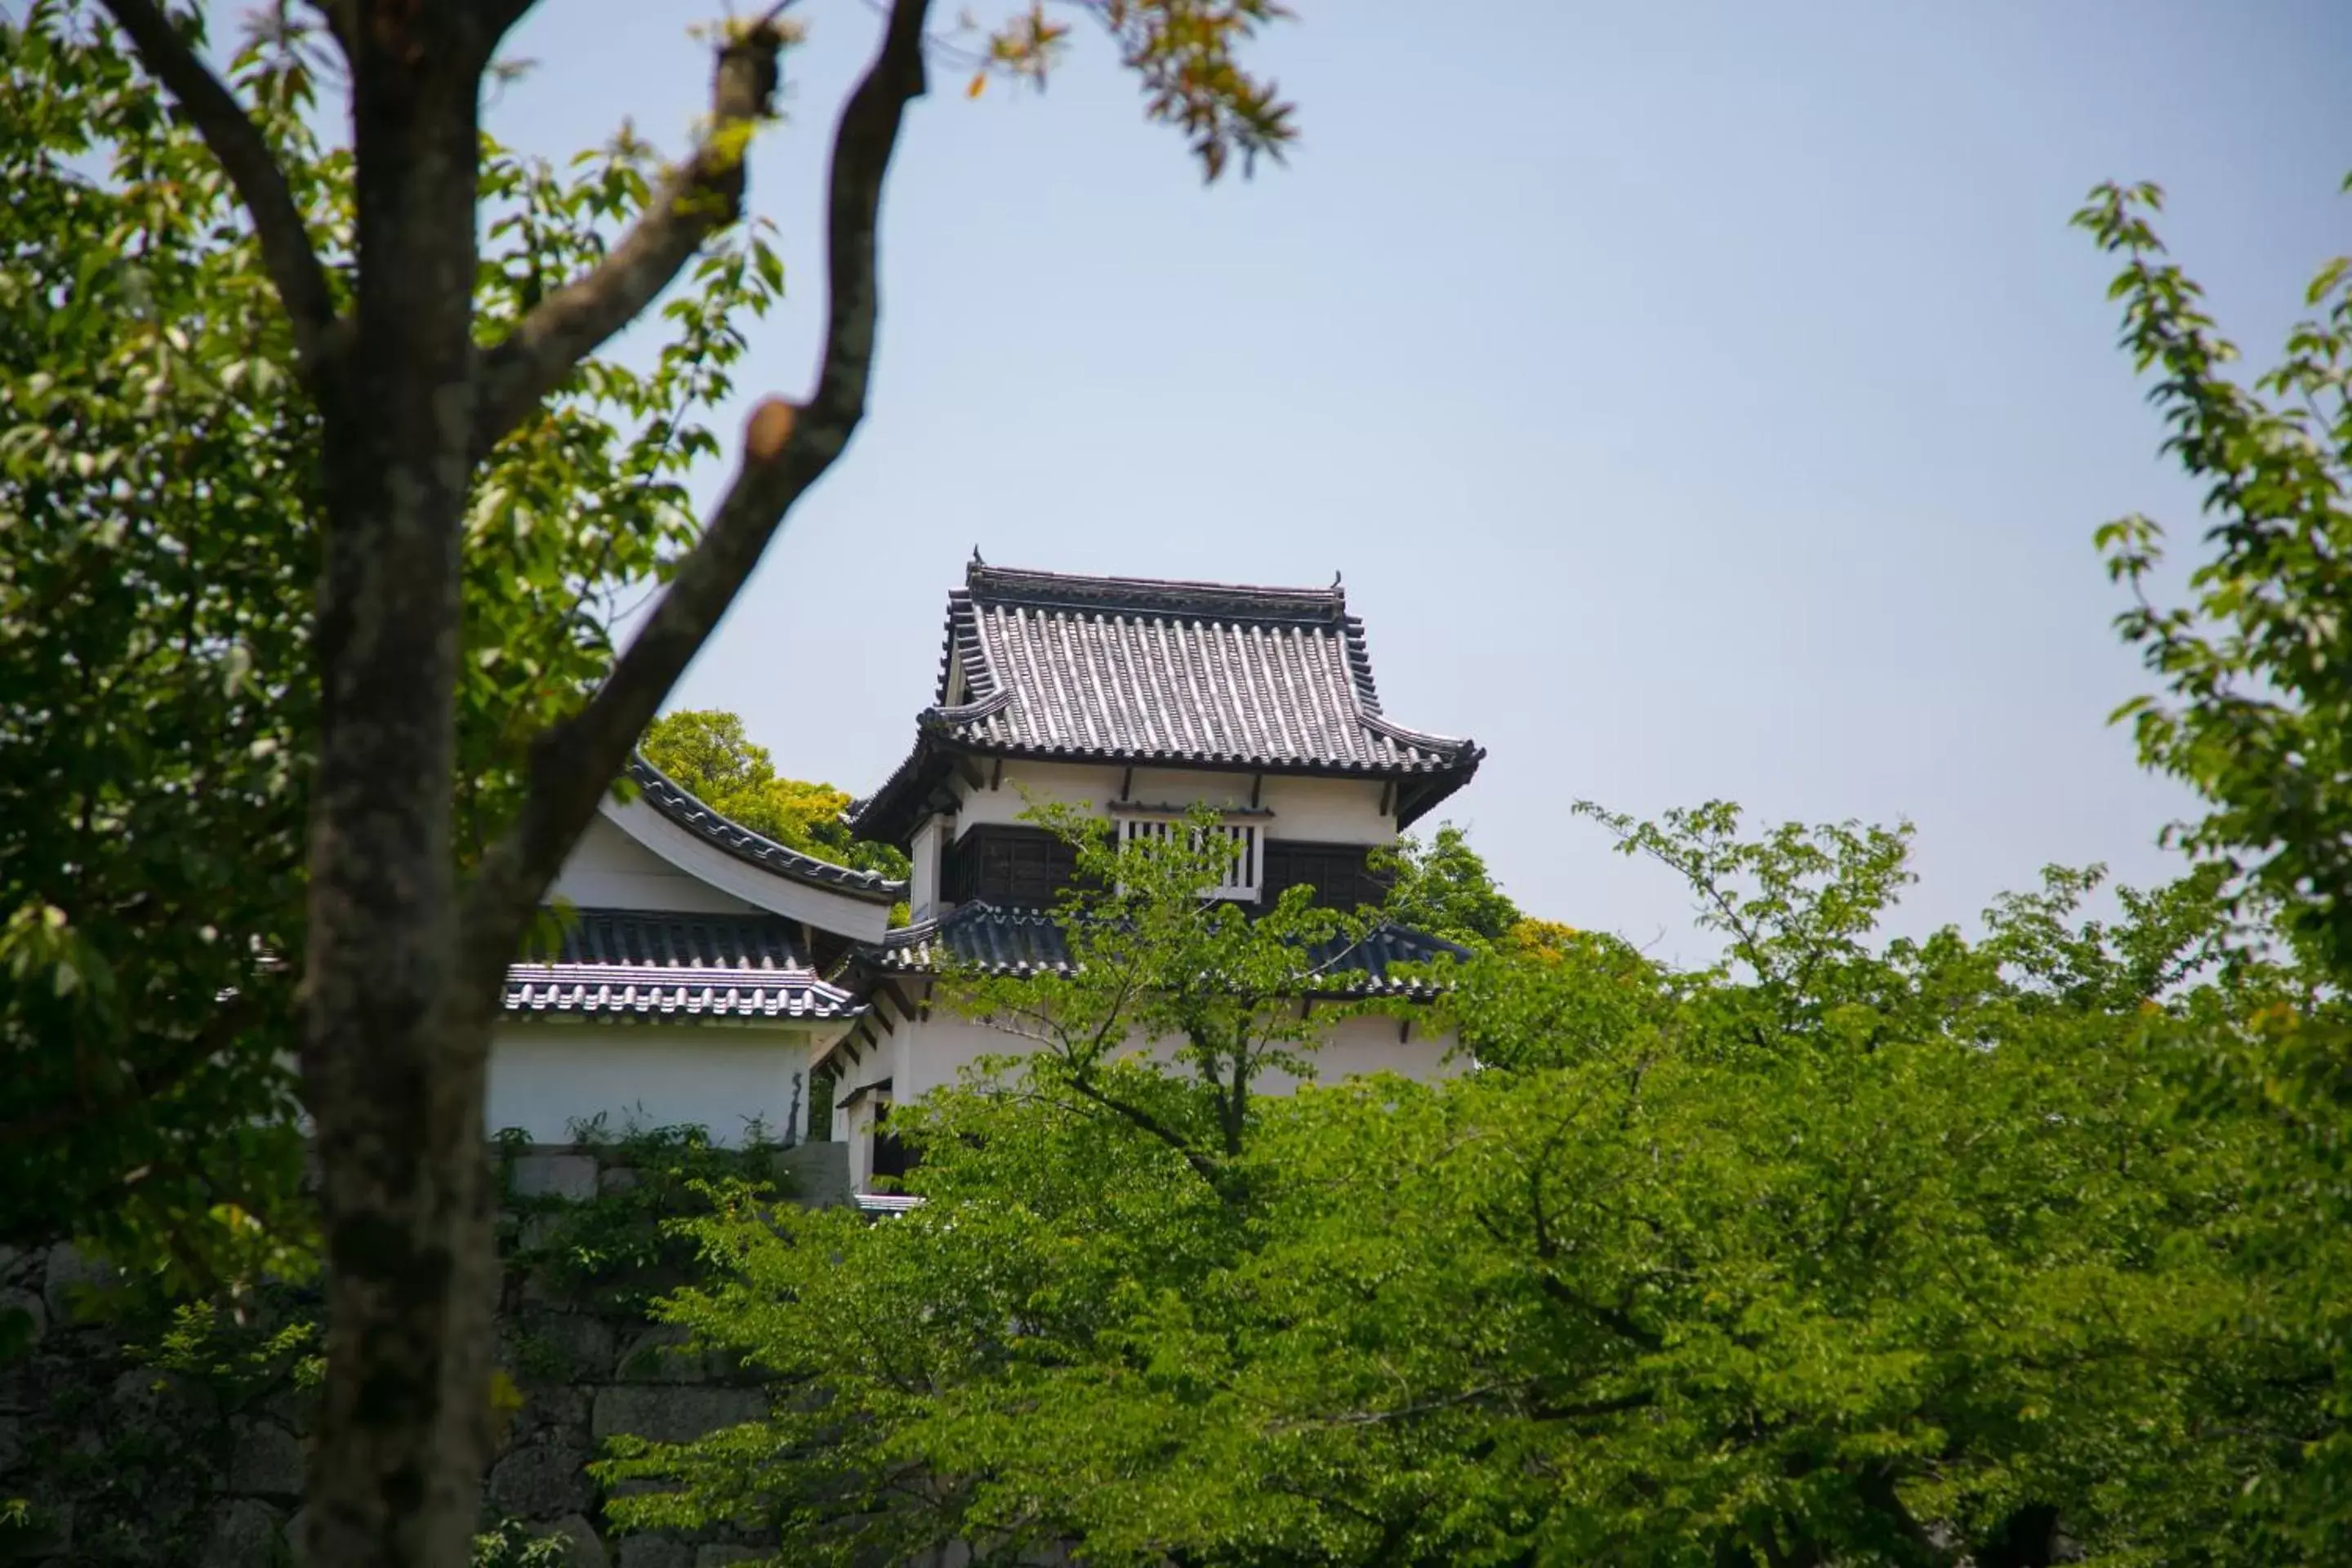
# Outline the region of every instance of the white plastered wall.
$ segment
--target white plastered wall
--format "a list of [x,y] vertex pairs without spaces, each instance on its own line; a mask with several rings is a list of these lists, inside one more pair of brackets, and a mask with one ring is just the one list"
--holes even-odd
[[708,913],[754,913],[758,906],[691,876],[635,840],[601,815],[592,821],[563,865],[551,893],[579,907]]
[[721,1146],[740,1145],[755,1118],[772,1140],[796,1136],[795,1119],[806,1116],[807,1071],[814,1046],[836,1038],[844,1026],[730,1025],[714,1021],[680,1025],[552,1021],[508,1024],[494,1037],[488,1074],[487,1131],[519,1127],[535,1142],[570,1142],[574,1125],[604,1113],[606,1128],[701,1125]]
[[909,850],[911,868],[908,892],[911,921],[919,921],[934,917],[939,911],[941,846],[950,827],[950,820],[935,814],[925,816],[913,835]]
[[805,922],[814,928],[864,941],[878,941],[887,929],[889,902],[812,885],[747,862],[671,821],[643,798],[623,804],[607,797],[598,805],[601,819],[691,880],[716,893],[736,897],[747,905]]
[[[1393,816],[1380,810],[1385,786],[1379,781],[1266,774],[1257,781],[1257,805],[1273,813],[1265,826],[1268,838],[1345,844],[1386,844],[1397,837]],[[1128,769],[1006,759],[998,775],[993,759],[979,759],[995,788],[956,781],[961,802],[955,823],[957,836],[980,824],[1019,824],[1033,800],[1083,806],[1099,812],[1118,797]],[[1223,809],[1246,807],[1251,802],[1253,777],[1251,773],[1137,767],[1125,799],[1147,805],[1207,805]]]
[[[910,1102],[934,1089],[958,1082],[966,1068],[982,1058],[1036,1049],[1035,1042],[944,1009],[919,1017],[907,1017],[891,1009],[889,1031],[879,1030],[854,1064],[845,1054],[837,1059],[834,1137],[849,1144],[853,1184],[861,1192],[870,1190],[872,1107],[878,1097],[894,1103]],[[1461,1071],[1467,1064],[1454,1057],[1454,1036],[1427,1034],[1416,1019],[1401,1030],[1402,1020],[1385,1016],[1332,1019],[1320,1047],[1310,1054],[1317,1082],[1330,1083],[1353,1076],[1386,1071],[1421,1081],[1433,1081]],[[1281,1095],[1295,1088],[1298,1080],[1290,1074],[1270,1070],[1258,1080],[1258,1092]],[[1129,1050],[1150,1049],[1165,1059],[1175,1049],[1172,1042],[1150,1043],[1131,1036]],[[890,1085],[885,1097],[869,1091],[886,1080]],[[887,1005],[877,994],[875,1003],[877,1012]]]

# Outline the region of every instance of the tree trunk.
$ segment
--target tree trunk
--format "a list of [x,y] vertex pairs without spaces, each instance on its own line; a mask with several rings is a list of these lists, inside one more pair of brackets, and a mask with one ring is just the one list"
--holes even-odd
[[351,341],[323,391],[329,519],[318,625],[323,727],[311,826],[301,1067],[320,1146],[330,1346],[303,1550],[308,1562],[352,1567],[462,1563],[473,1527],[487,1433],[493,1251],[480,1110],[488,1013],[456,991],[457,926],[451,812],[461,542],[474,400],[471,328],[480,42],[462,6],[369,6],[351,37],[360,279]]

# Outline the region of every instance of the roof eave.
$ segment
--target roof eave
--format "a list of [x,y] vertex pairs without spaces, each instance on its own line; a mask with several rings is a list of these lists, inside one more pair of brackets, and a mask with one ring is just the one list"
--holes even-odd
[[1074,746],[1048,747],[995,744],[926,729],[913,751],[873,796],[861,803],[850,823],[855,836],[868,841],[903,843],[959,758],[999,757],[1010,760],[1089,765],[1145,767],[1173,771],[1401,782],[1405,798],[1424,797],[1431,805],[1464,786],[1475,773],[1485,752],[1465,742],[1459,759],[1442,763],[1418,764],[1276,759],[1213,758],[1174,755],[1128,749]]
[[971,751],[930,730],[920,730],[915,747],[873,795],[857,804],[847,822],[854,837],[862,841],[904,845],[953,766],[954,757]]
[[1400,787],[1396,807],[1397,826],[1400,831],[1409,828],[1434,808],[1466,786],[1475,777],[1485,754],[1482,749],[1465,743],[1465,751],[1455,763],[1442,771],[1414,775]]

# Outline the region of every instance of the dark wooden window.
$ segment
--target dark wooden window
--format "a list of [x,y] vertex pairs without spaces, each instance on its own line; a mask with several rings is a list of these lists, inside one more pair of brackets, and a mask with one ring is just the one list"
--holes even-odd
[[873,1140],[871,1174],[875,1177],[902,1179],[919,1162],[919,1157],[898,1137],[885,1130],[889,1110],[888,1102],[877,1104],[873,1123]]
[[1367,846],[1268,839],[1264,849],[1264,899],[1269,905],[1291,887],[1306,883],[1314,889],[1316,905],[1350,910],[1366,904],[1378,904],[1386,894],[1386,882],[1370,869]]
[[[946,899],[958,903],[978,900],[1003,907],[1041,908],[1052,905],[1076,877],[1076,852],[1068,843],[1045,829],[1012,825],[984,825],[972,827],[945,849],[942,881]],[[1387,883],[1370,869],[1367,846],[1267,838],[1263,848],[1263,900],[1269,904],[1289,887],[1303,883],[1314,887],[1317,904],[1348,910],[1381,901]]]
[[1036,827],[983,824],[969,830],[950,846],[946,853],[943,879],[947,899],[959,903],[977,900],[1007,907],[1042,907],[1051,905],[1076,876],[1076,853],[1073,847],[1055,834]]
[[832,1073],[811,1074],[809,1081],[810,1099],[806,1141],[810,1142],[830,1142],[835,1099],[836,1080]]

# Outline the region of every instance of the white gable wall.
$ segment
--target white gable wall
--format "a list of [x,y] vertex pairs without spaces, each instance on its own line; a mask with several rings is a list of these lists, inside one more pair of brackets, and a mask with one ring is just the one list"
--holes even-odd
[[749,905],[809,923],[818,929],[864,941],[878,941],[887,931],[889,902],[858,897],[801,881],[738,858],[667,818],[643,798],[623,804],[607,797],[600,805],[601,817],[662,860],[699,883],[747,901]]
[[[1397,837],[1393,816],[1380,810],[1385,786],[1380,781],[1266,774],[1258,781],[1257,805],[1274,814],[1265,829],[1269,838],[1345,844],[1387,844]],[[1103,811],[1119,796],[1126,768],[1005,759],[999,777],[994,759],[981,758],[977,763],[996,786],[955,782],[961,802],[954,826],[957,836],[980,824],[1020,824],[1033,799]],[[1209,805],[1222,809],[1249,806],[1254,776],[1246,773],[1136,767],[1126,799],[1148,805]]]
[[556,879],[551,893],[579,907],[708,913],[756,913],[756,905],[690,875],[633,839],[601,815],[591,822]]

